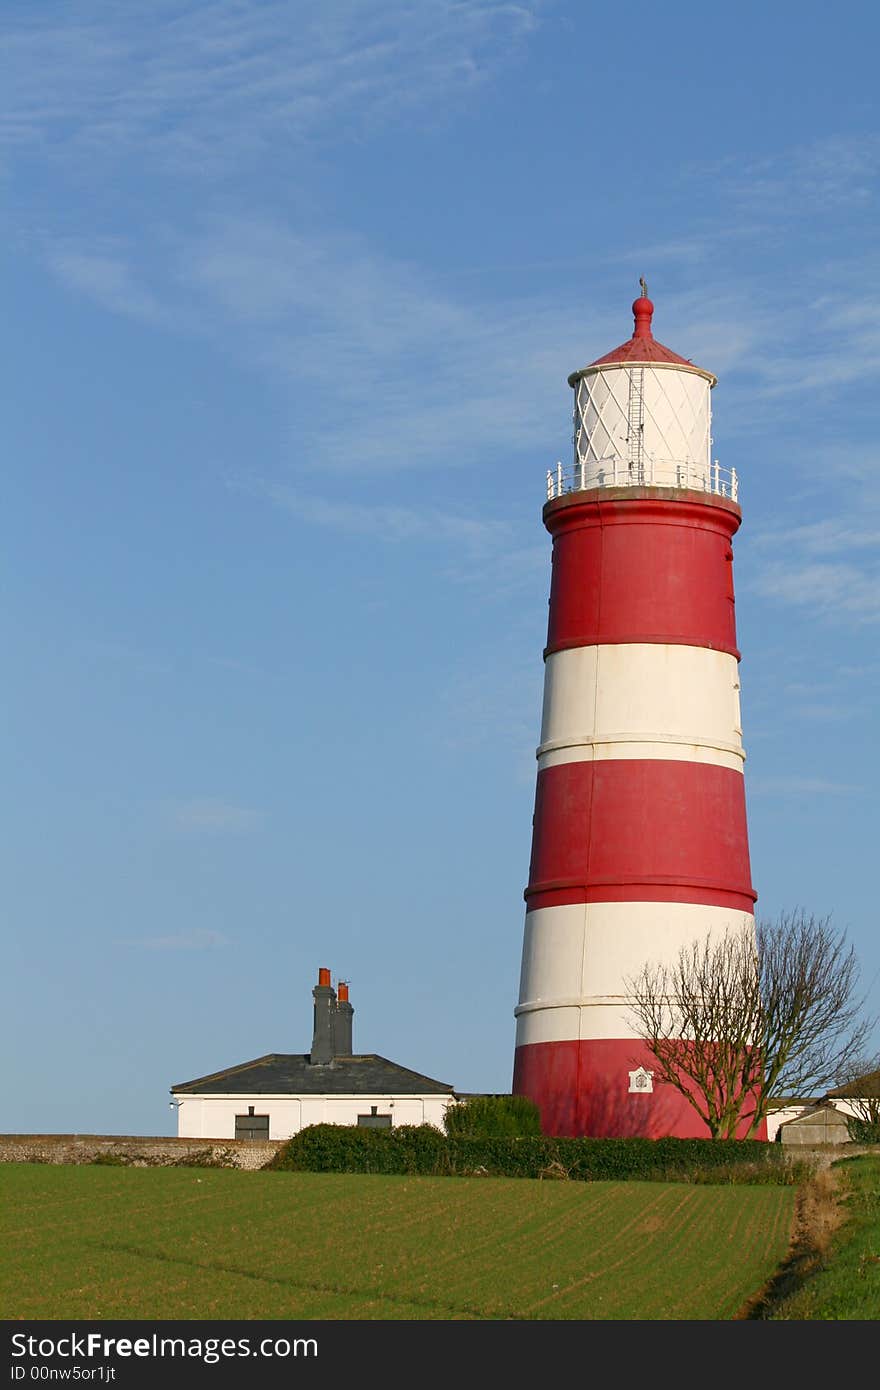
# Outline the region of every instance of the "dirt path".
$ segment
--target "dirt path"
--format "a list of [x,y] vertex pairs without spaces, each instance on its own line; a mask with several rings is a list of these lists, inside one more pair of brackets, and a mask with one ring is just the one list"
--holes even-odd
[[841,1170],[831,1165],[842,1156],[838,1150],[817,1152],[810,1155],[818,1160],[814,1175],[798,1190],[789,1253],[773,1277],[745,1306],[737,1315],[739,1319],[764,1320],[780,1302],[799,1288],[822,1264],[833,1236],[844,1218],[845,1212],[842,1200],[845,1190],[845,1183]]

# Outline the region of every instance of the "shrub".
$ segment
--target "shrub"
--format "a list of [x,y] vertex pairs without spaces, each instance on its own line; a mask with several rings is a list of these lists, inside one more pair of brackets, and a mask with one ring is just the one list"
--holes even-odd
[[451,1137],[481,1138],[503,1136],[513,1137],[538,1136],[542,1133],[539,1107],[530,1099],[520,1095],[485,1095],[471,1097],[448,1108],[444,1117],[445,1133]]
[[862,1144],[875,1144],[880,1143],[880,1121],[853,1116],[848,1116],[846,1121],[848,1134],[851,1141]]
[[404,1126],[387,1129],[326,1124],[306,1127],[280,1147],[264,1167],[269,1170],[403,1174],[435,1174],[448,1171],[444,1153],[445,1143],[443,1134],[432,1125]]

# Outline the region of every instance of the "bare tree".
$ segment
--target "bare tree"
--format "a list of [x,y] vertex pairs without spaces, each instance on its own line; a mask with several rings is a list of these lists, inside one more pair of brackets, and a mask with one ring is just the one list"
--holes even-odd
[[706,1124],[712,1137],[734,1137],[745,1101],[758,1084],[761,1069],[755,1041],[760,1005],[754,933],[746,926],[728,931],[721,939],[706,939],[681,949],[673,964],[646,963],[638,977],[627,981],[631,1011],[656,1064],[656,1080],[671,1085],[687,1099]]
[[722,935],[682,948],[673,964],[648,962],[637,977],[627,982],[631,1012],[638,1030],[656,1061],[658,1080],[676,1088],[701,1116],[713,1138],[750,1137],[766,1117],[771,1101],[784,1095],[805,1095],[828,1086],[851,1069],[876,1021],[863,1016],[865,999],[858,991],[860,970],[854,949],[829,920],[797,910],[753,926],[748,918]]

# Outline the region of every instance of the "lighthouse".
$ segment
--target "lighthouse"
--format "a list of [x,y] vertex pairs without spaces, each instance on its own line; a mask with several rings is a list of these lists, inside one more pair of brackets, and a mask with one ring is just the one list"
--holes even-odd
[[739,670],[734,604],[732,539],[741,522],[737,475],[713,459],[710,394],[717,377],[654,339],[652,303],[642,279],[631,339],[567,378],[574,392],[574,454],[571,468],[548,471],[543,521],[553,541],[543,705],[516,1031],[513,1090],[538,1102],[545,1132],[558,1135],[702,1137],[709,1134],[696,1112],[674,1088],[654,1084],[652,1060],[628,1009],[627,986],[648,962],[673,963],[682,949],[754,924],[744,785]]

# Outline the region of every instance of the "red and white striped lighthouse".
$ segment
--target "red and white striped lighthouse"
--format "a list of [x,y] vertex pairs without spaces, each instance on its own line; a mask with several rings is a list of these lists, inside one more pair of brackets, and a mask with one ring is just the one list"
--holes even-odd
[[710,391],[717,378],[654,340],[651,325],[653,310],[644,281],[634,306],[634,336],[568,379],[575,392],[574,469],[548,472],[543,521],[553,539],[544,697],[517,1023],[513,1090],[538,1102],[547,1134],[706,1136],[697,1112],[671,1087],[654,1086],[651,1055],[637,1035],[627,1004],[626,984],[648,960],[673,962],[682,947],[754,922],[745,805],[731,541],[741,522],[736,473],[722,470],[712,458]]

